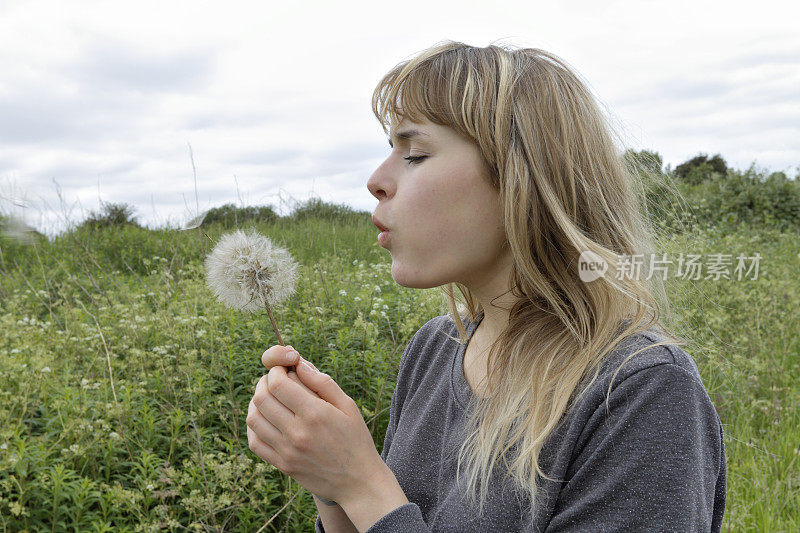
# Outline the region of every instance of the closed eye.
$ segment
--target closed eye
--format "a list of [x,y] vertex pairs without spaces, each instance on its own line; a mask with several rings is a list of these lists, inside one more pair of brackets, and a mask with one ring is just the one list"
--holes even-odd
[[428,156],[408,156],[403,158],[408,161],[410,165],[416,163],[417,163],[426,158]]

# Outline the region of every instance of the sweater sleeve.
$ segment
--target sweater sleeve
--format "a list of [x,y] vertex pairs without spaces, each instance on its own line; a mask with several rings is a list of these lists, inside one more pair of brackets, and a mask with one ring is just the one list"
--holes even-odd
[[706,390],[695,376],[677,364],[663,363],[636,371],[621,382],[611,392],[607,410],[605,400],[590,416],[578,441],[546,531],[653,531],[720,532],[725,502],[725,485],[726,467],[722,425]]
[[[423,533],[430,531],[423,519],[420,507],[414,503],[410,502],[397,508],[385,515],[369,528],[366,533],[388,533],[413,531]],[[390,417],[385,434],[381,457],[385,462],[388,455],[397,425],[406,391],[402,380],[405,360],[413,343],[413,337],[403,352],[400,362],[397,383],[392,395],[390,407]],[[315,522],[315,533],[326,533],[318,513]]]

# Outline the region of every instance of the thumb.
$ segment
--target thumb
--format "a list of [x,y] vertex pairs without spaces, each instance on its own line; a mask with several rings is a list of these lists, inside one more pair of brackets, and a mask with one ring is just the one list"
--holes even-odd
[[321,398],[342,411],[349,412],[352,400],[329,375],[318,371],[309,365],[305,360],[301,360],[297,367],[297,371],[298,375],[306,386],[317,394]]

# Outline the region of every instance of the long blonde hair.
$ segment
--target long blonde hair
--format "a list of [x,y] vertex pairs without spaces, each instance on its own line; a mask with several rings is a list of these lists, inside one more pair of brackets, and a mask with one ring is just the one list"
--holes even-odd
[[[506,238],[513,257],[512,292],[518,299],[510,311],[509,324],[489,348],[487,398],[473,397],[473,411],[464,443],[459,450],[457,478],[465,461],[469,494],[474,504],[477,484],[481,482],[479,509],[481,515],[490,478],[501,457],[517,487],[535,503],[540,485],[536,475],[551,480],[539,466],[541,446],[596,376],[606,355],[627,336],[655,327],[669,340],[652,345],[686,342],[669,332],[672,325],[663,281],[650,275],[646,260],[639,275],[603,276],[590,283],[579,280],[577,261],[584,250],[607,262],[609,272],[625,271],[622,260],[642,253],[644,259],[655,251],[655,228],[649,223],[640,172],[616,152],[613,129],[585,85],[562,59],[541,49],[498,46],[477,47],[445,40],[396,65],[381,79],[373,94],[372,109],[385,131],[405,118],[415,123],[424,118],[457,131],[476,143],[491,171],[491,183],[503,204]],[[440,286],[446,307],[459,332],[459,343],[468,341],[463,318],[474,321],[484,309],[461,282]],[[518,452],[509,466],[506,453],[514,447]]]

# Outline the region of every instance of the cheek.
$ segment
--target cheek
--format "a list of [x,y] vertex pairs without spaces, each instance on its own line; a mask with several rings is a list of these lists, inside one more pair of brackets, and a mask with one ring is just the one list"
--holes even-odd
[[420,175],[417,182],[409,184],[404,202],[408,225],[418,231],[425,231],[430,232],[432,238],[442,239],[454,228],[460,227],[474,218],[476,214],[476,199],[471,197],[468,186],[453,170],[446,172],[433,172],[429,175],[424,176]]

